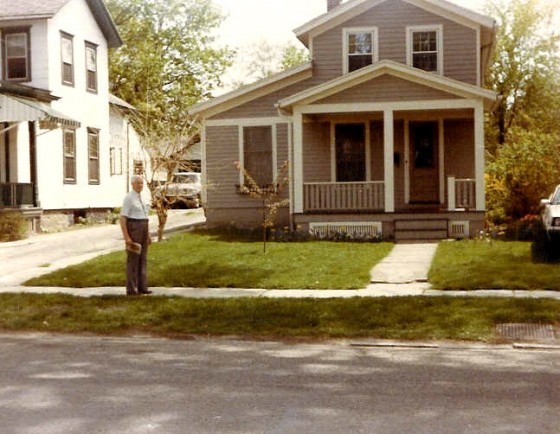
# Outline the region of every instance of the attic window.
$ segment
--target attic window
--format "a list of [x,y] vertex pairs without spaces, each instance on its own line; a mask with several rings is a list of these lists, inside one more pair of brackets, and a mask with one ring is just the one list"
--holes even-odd
[[377,61],[378,53],[377,28],[355,28],[351,29],[344,29],[344,72],[348,73],[372,64]]
[[442,74],[443,66],[443,57],[442,50],[443,46],[442,37],[442,26],[430,26],[428,27],[412,27],[408,28],[407,37],[407,65],[430,72]]

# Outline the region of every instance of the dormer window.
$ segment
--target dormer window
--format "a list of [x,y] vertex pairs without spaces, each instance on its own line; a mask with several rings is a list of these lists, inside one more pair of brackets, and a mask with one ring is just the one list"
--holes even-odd
[[351,29],[344,29],[344,73],[348,73],[372,64],[378,60],[378,51],[377,28],[355,28]]
[[425,27],[409,27],[407,30],[407,65],[430,72],[443,74],[443,33],[442,26],[433,26]]
[[3,73],[3,79],[13,81],[30,81],[31,77],[29,53],[30,53],[29,44],[29,29],[13,28],[8,29],[3,29],[2,34],[4,42],[3,47],[3,64],[5,65]]

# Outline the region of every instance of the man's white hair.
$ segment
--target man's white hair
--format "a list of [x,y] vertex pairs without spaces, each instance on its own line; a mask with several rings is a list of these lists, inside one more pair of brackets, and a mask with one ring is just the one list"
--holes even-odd
[[142,176],[138,174],[135,174],[131,176],[130,181],[131,183],[135,183],[134,182],[139,180],[143,181],[143,177]]

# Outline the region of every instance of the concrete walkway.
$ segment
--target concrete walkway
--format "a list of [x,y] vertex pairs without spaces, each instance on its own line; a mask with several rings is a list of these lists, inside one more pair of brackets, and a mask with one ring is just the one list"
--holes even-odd
[[406,284],[416,282],[427,282],[429,269],[437,248],[438,243],[424,243],[422,244],[396,244],[390,254],[385,258],[371,270],[371,283],[396,284]]

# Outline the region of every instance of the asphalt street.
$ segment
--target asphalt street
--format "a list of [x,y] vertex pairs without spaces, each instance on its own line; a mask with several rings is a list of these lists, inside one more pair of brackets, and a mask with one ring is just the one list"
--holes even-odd
[[450,344],[439,348],[396,348],[374,347],[343,341],[312,344],[226,340],[203,340],[177,341],[142,337],[126,338],[103,338],[25,334],[21,335],[0,335],[0,431],[13,434],[124,433],[282,433],[345,433],[405,433],[448,434],[489,433],[558,434],[560,425],[560,359],[558,351],[519,351],[510,347]]

